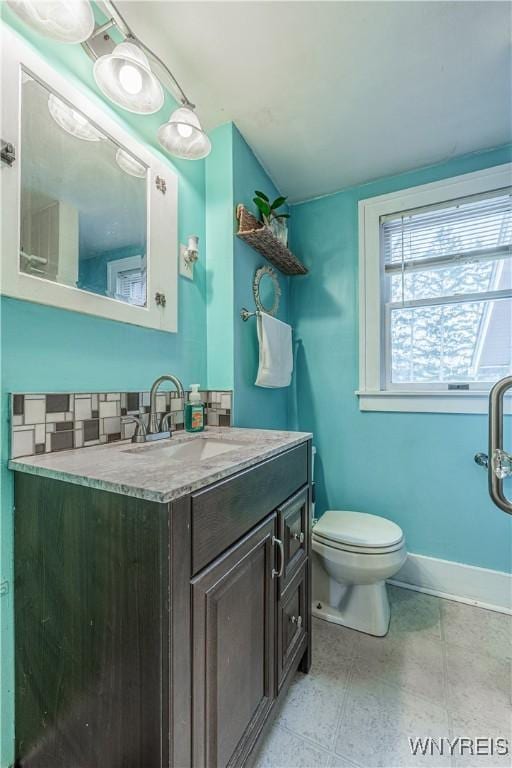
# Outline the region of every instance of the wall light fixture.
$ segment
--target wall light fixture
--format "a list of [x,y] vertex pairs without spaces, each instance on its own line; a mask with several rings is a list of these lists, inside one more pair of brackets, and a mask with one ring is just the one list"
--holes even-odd
[[199,238],[195,235],[190,235],[188,238],[188,242],[186,248],[184,245],[180,245],[180,274],[185,277],[193,280],[194,272],[194,265],[197,261],[199,257]]

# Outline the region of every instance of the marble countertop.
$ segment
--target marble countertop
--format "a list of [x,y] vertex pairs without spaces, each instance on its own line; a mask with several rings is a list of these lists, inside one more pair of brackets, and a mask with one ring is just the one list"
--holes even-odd
[[[166,503],[200,488],[227,477],[306,441],[313,436],[309,433],[271,430],[222,427],[207,427],[204,432],[192,434],[186,433],[174,434],[173,438],[142,444],[135,444],[125,441],[35,456],[15,458],[8,465],[11,470],[37,475],[162,503]],[[202,439],[211,440],[215,442],[214,451],[220,442],[233,442],[233,447],[215,456],[207,456],[198,461],[185,457],[172,457],[173,448],[182,446],[181,454],[187,454],[187,444]],[[208,455],[208,448],[203,441],[202,445]]]

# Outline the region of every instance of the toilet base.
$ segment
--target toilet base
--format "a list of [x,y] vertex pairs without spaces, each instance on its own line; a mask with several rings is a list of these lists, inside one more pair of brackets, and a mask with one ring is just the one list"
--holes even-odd
[[370,584],[349,584],[332,579],[325,571],[316,552],[314,552],[312,560],[313,574],[313,593],[312,608],[313,616],[342,626],[379,637],[387,634],[391,614],[385,581],[375,581]]
[[384,636],[388,632],[390,620],[390,610],[385,581],[360,585],[342,585],[329,580],[328,586],[324,581],[324,586],[329,588],[317,590],[314,579],[312,615],[324,620],[375,636]]

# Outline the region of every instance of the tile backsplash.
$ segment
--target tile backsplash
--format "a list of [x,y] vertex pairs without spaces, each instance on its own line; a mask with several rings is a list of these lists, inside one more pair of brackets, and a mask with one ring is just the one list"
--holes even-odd
[[[11,394],[10,412],[11,422],[11,458],[41,454],[123,440],[132,437],[136,427],[135,421],[130,421],[130,416],[140,416],[148,424],[150,396],[149,392],[111,392],[107,393],[89,393]],[[201,391],[200,395],[206,407],[206,423],[212,426],[231,426],[232,391]],[[160,419],[165,413],[171,413],[171,427],[172,431],[184,429],[184,400],[174,391],[157,393],[157,411]],[[185,400],[189,397],[186,391]]]

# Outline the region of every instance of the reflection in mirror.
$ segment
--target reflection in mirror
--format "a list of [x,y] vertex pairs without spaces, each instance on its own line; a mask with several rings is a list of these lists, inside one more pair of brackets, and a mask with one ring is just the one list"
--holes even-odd
[[273,307],[275,298],[275,288],[273,280],[269,274],[262,275],[259,285],[259,294],[261,303],[264,309],[267,313],[271,311]]
[[268,266],[264,266],[256,270],[253,283],[253,293],[257,309],[268,314],[275,316],[278,310],[281,292],[278,279],[274,270]]
[[82,114],[29,75],[23,72],[21,136],[21,215],[20,270],[25,273],[139,306],[146,306],[146,265],[147,243],[146,166],[104,134]]

